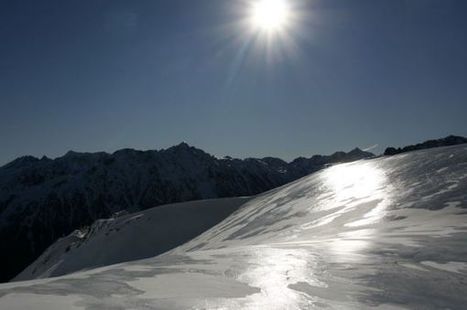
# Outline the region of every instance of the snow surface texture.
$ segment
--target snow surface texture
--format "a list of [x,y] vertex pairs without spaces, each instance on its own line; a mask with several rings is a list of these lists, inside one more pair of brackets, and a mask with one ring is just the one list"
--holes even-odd
[[17,281],[64,275],[76,271],[156,256],[174,248],[192,239],[221,221],[250,199],[249,197],[231,198],[204,200],[166,205],[139,212],[105,220],[100,220],[84,231],[76,231],[64,238],[60,239],[46,250],[37,260],[12,280]]
[[388,158],[381,158],[334,166],[262,195],[248,202],[221,223],[193,240],[167,253],[153,258],[100,268],[59,277],[0,285],[0,309],[282,309],[463,309],[467,303],[467,169],[467,146],[457,146],[409,153]]

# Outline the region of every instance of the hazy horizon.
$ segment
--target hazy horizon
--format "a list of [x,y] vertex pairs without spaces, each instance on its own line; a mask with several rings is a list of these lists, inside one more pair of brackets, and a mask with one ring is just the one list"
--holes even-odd
[[279,34],[263,34],[244,21],[248,16],[248,0],[148,1],[13,1],[7,0],[0,4],[0,143],[0,166],[23,155],[58,157],[70,150],[88,152],[103,151],[112,152],[121,148],[148,149],[166,148],[184,141],[218,157],[227,155],[239,158],[272,156],[290,160],[296,157],[350,150],[356,147],[363,149],[378,145],[372,152],[380,153],[388,146],[402,146],[449,135],[467,135],[467,87],[467,35],[466,2],[458,0],[385,0],[381,1],[289,0],[292,18]]
[[363,151],[371,152],[376,155],[382,155],[387,147],[404,147],[409,145],[421,143],[430,140],[441,138],[445,138],[446,136],[441,137],[434,137],[401,145],[389,145],[385,146],[377,144],[365,147],[357,146],[347,149],[338,149],[325,153],[317,153],[299,154],[290,158],[285,158],[269,154],[259,154],[256,156],[235,156],[228,154],[216,154],[200,147],[184,141],[167,146],[157,148],[139,149],[131,147],[127,147],[111,150],[102,150],[86,151],[71,149],[61,154],[50,156],[45,154],[39,155],[26,154],[18,156],[15,158],[4,163],[0,163],[0,167],[20,157],[31,156],[38,158],[46,157],[50,159],[56,159],[65,156],[68,152],[87,153],[97,153],[104,152],[110,154],[112,154],[118,151],[126,149],[130,149],[138,151],[159,151],[168,149],[168,148],[176,146],[182,143],[186,143],[190,146],[201,150],[218,158],[222,158],[228,156],[239,159],[272,157],[281,159],[287,162],[289,162],[300,157],[311,157],[314,155],[331,155],[336,152],[349,152],[357,148]]

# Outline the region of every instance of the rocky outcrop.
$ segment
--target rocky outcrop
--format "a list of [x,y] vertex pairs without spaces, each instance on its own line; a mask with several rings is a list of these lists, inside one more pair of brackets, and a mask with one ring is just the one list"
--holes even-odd
[[459,136],[450,135],[450,136],[441,139],[431,140],[426,141],[418,144],[406,146],[402,148],[388,147],[383,154],[389,156],[408,152],[418,150],[427,149],[446,146],[450,146],[467,143],[467,138]]

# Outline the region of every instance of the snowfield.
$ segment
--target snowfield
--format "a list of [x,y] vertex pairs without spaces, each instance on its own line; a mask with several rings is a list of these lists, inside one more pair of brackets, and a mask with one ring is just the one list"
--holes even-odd
[[[467,303],[467,145],[427,150],[333,166],[252,199],[219,224],[184,245],[156,257],[74,273],[60,277],[0,284],[0,309],[282,309],[463,309]],[[151,236],[141,235],[141,239],[150,244]],[[106,250],[106,242],[101,243],[102,252]]]
[[64,238],[60,239],[51,246],[32,264],[12,280],[18,281],[49,277],[59,276],[82,270],[156,256],[174,248],[192,239],[223,220],[251,198],[247,197],[238,197],[236,198],[227,198],[204,200],[166,205],[138,212],[108,219],[96,221],[93,225],[85,230],[78,230]]

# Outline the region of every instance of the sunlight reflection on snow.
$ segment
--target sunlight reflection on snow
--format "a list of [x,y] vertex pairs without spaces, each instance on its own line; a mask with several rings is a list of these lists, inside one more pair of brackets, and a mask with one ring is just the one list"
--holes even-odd
[[288,288],[289,285],[301,282],[305,282],[314,286],[324,286],[318,279],[313,277],[317,263],[316,259],[308,250],[304,249],[273,247],[257,247],[255,254],[249,261],[250,268],[239,278],[242,281],[247,281],[252,287],[261,287],[261,293],[253,295],[252,294],[244,308],[251,309],[302,309],[303,303],[307,303],[303,296],[293,289]]
[[[348,214],[352,211],[363,214],[352,222],[344,221],[343,227],[362,227],[376,224],[385,218],[387,211],[387,207],[391,204],[390,185],[383,169],[371,162],[357,164],[340,165],[329,168],[323,174],[323,180],[327,187],[334,192],[334,205],[345,205],[341,210]],[[351,260],[358,259],[359,253],[370,246],[370,242],[375,233],[376,229],[361,229],[359,230],[349,230],[340,234],[329,243],[330,251],[336,255],[345,256],[345,260]],[[339,216],[346,216],[342,214]]]
[[[302,295],[288,287],[296,283],[306,283],[313,287],[321,287],[326,286],[318,280],[317,269],[317,258],[313,256],[313,244],[317,241],[322,241],[321,246],[325,246],[337,261],[344,262],[353,262],[365,259],[363,251],[370,246],[376,229],[360,227],[374,224],[382,220],[385,216],[387,207],[390,202],[390,185],[383,169],[371,162],[361,162],[357,164],[349,164],[337,165],[323,171],[320,175],[324,185],[330,193],[326,198],[322,199],[320,207],[312,206],[307,215],[312,221],[301,225],[300,236],[305,236],[304,231],[308,230],[310,239],[297,240],[284,242],[285,248],[267,247],[257,247],[255,254],[249,260],[248,266],[252,266],[239,278],[252,286],[261,288],[261,293],[250,296],[250,302],[246,308],[291,309],[300,309],[307,306],[307,302],[314,302],[310,295],[306,301]],[[327,231],[322,227],[330,224],[347,228],[338,235],[322,235],[314,228],[321,227],[319,231]],[[329,213],[316,219],[315,214],[324,210]],[[293,245],[301,244],[302,248],[288,248],[287,244]],[[359,227],[356,231],[354,227]]]
[[383,170],[379,168],[372,162],[367,163],[338,165],[331,167],[323,172],[324,180],[325,184],[335,193],[336,199],[340,202],[344,202],[350,199],[359,199],[369,197],[380,196],[380,191],[387,181]]

